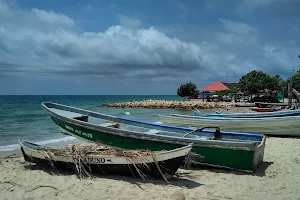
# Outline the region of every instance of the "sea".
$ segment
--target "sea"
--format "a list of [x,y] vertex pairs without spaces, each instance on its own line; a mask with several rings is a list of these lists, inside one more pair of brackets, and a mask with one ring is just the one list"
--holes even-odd
[[81,141],[70,136],[63,135],[51,119],[49,114],[42,108],[41,103],[44,102],[52,102],[62,104],[94,111],[112,115],[119,116],[151,122],[159,122],[159,114],[167,114],[167,115],[175,113],[182,114],[192,114],[192,111],[173,109],[158,109],[136,108],[122,108],[100,107],[97,106],[106,103],[137,101],[141,101],[150,99],[163,100],[182,100],[180,97],[171,95],[99,95],[95,96],[89,95],[26,95],[23,96],[14,95],[10,96],[0,96],[0,155],[8,155],[12,152],[18,152],[19,148],[18,139],[23,139],[43,145],[59,147],[67,143],[79,143]]

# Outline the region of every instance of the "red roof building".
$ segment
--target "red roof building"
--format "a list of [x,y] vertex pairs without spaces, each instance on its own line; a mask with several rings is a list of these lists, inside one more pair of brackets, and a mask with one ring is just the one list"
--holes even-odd
[[205,87],[201,88],[201,91],[219,91],[230,90],[227,86],[220,82],[216,82],[214,83],[213,83]]

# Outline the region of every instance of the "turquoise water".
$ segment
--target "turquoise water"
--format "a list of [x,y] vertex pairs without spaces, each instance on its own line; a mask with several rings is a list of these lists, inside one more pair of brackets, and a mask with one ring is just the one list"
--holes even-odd
[[[170,100],[181,100],[181,98],[177,96],[164,96],[158,95],[136,96],[79,96],[0,96],[0,152],[5,151],[11,151],[19,148],[17,139],[25,139],[43,144],[66,142],[74,140],[72,137],[63,135],[52,121],[50,117],[43,109],[41,105],[42,102],[53,102],[72,106],[108,114],[147,121],[155,122],[159,121],[158,114],[166,114],[168,115],[173,113],[182,114],[192,114],[192,111],[187,111],[172,109],[156,109],[134,108],[113,108],[95,107],[100,104],[111,102],[140,101],[149,99]],[[129,116],[127,112],[131,113]]]

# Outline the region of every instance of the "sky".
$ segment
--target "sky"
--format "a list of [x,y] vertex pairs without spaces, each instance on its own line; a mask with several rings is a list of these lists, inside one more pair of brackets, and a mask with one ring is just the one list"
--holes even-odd
[[231,82],[238,82],[241,76],[252,70],[260,70],[273,75],[279,75],[285,79],[293,74],[293,69],[300,69],[300,63],[300,4],[300,0],[160,0],[130,0],[126,1],[114,0],[53,0],[49,1],[33,0],[24,0],[16,1],[0,0],[0,95],[18,94],[23,95],[61,94],[96,95],[126,95],[139,94],[143,95],[160,94],[175,95],[178,87],[182,84],[190,81],[195,83],[198,89],[216,81]]

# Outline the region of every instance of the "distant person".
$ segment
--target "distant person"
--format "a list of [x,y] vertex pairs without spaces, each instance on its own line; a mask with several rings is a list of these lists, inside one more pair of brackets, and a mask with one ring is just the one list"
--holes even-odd
[[207,96],[207,102],[210,102],[211,98],[210,100],[210,96]]

